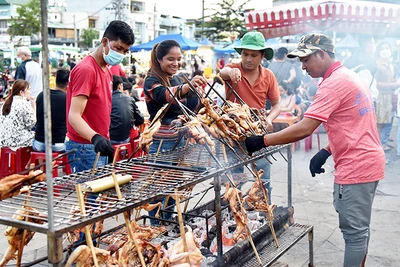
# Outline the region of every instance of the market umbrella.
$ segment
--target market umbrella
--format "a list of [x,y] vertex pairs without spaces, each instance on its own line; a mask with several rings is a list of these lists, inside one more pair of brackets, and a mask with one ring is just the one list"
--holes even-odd
[[203,46],[207,46],[214,47],[214,45],[208,38],[206,38],[204,39],[199,43]]
[[148,51],[152,49],[154,45],[161,42],[165,40],[174,40],[178,42],[183,50],[197,50],[197,48],[202,45],[201,44],[195,41],[189,39],[185,37],[180,34],[169,34],[165,35],[161,35],[149,42],[138,45],[132,46],[130,47],[131,52],[137,52],[142,50],[146,50]]
[[220,48],[222,47],[214,47],[214,52],[216,53],[227,54],[236,53],[236,50],[234,50],[234,47],[239,46],[240,46],[241,42],[239,38],[232,43],[227,46]]

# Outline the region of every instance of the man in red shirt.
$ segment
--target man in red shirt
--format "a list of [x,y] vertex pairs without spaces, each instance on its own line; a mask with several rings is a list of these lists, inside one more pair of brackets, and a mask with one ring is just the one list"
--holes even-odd
[[[277,81],[272,71],[261,66],[261,61],[265,58],[269,61],[273,56],[273,50],[265,45],[265,41],[264,36],[259,32],[253,31],[245,34],[242,39],[241,45],[234,48],[241,56],[241,62],[237,63],[228,63],[220,72],[220,76],[225,82],[230,84],[240,97],[250,108],[261,109],[265,109],[267,100],[270,100],[272,107],[267,119],[267,125],[265,125],[268,131],[273,131],[272,121],[280,114],[280,93],[278,87]],[[270,171],[270,164],[264,157],[256,162],[258,168],[263,170],[264,174],[261,178],[266,185],[269,193],[269,199],[271,202]],[[240,103],[239,99],[233,94],[226,85],[226,98],[233,102]]]
[[344,266],[349,267],[364,266],[367,253],[370,233],[370,222],[372,205],[378,181],[384,178],[385,162],[385,156],[378,136],[376,118],[372,96],[366,84],[354,73],[335,60],[334,47],[331,37],[321,34],[309,34],[301,39],[297,49],[290,53],[288,57],[299,57],[303,67],[312,78],[323,77],[314,99],[301,121],[279,132],[262,136],[253,136],[246,139],[247,150],[252,153],[266,146],[282,144],[298,141],[312,134],[315,129],[322,123],[327,131],[329,144],[318,152],[310,161],[310,171],[313,176],[324,172],[323,165],[331,154],[335,163],[335,171],[333,201],[335,209],[339,216],[339,226],[343,234],[345,245]]
[[[112,21],[105,30],[101,43],[97,49],[85,58],[74,67],[70,75],[69,87],[67,93],[67,127],[66,150],[77,149],[76,155],[70,155],[71,166],[75,172],[86,170],[92,168],[96,157],[96,153],[100,152],[101,156],[97,166],[103,165],[107,163],[107,156],[112,156],[113,149],[109,139],[110,117],[112,100],[112,77],[108,65],[114,66],[120,64],[130,47],[134,42],[134,35],[130,26],[126,23],[122,21]],[[74,160],[74,157],[79,160]]]

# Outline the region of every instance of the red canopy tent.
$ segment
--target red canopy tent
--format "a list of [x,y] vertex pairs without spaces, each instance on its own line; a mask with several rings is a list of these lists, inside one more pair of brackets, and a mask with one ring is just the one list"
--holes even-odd
[[315,1],[305,1],[278,6],[263,10],[245,12],[246,29],[251,30],[257,30],[263,33],[266,38],[270,38],[311,32],[316,30],[322,31],[352,32],[385,35],[393,35],[400,30],[400,5],[361,1],[326,1],[319,0]]

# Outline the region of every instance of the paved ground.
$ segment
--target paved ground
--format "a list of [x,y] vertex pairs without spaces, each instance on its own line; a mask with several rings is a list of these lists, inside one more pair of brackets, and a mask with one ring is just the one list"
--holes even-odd
[[[313,140],[313,149],[306,153],[304,149],[304,141],[300,141],[300,149],[293,153],[293,201],[295,222],[314,226],[314,266],[342,266],[344,244],[341,233],[338,227],[338,219],[332,204],[333,163],[330,158],[325,166],[326,172],[313,178],[308,171],[309,160],[318,150],[315,134]],[[395,267],[400,266],[400,240],[400,217],[398,213],[400,206],[400,157],[396,156],[394,148],[388,155],[391,161],[386,170],[386,178],[380,182],[374,204],[373,209],[371,230],[372,230],[369,253],[367,267]],[[273,182],[273,202],[279,205],[287,205],[287,172],[286,163],[280,156],[276,156],[278,161],[274,163],[271,170]],[[291,267],[303,267],[308,266],[308,241],[305,237],[282,257],[278,260],[286,263]],[[37,234],[25,249],[24,256],[24,262],[29,262],[41,255],[46,255],[46,236]],[[0,253],[4,253],[7,247],[5,236],[0,235]],[[327,140],[326,134],[321,134],[321,144],[326,144]],[[200,189],[209,186],[208,180],[195,188]],[[213,199],[213,189],[205,199]],[[0,233],[4,232],[6,227],[0,225]],[[394,127],[392,136],[394,137],[398,128]],[[40,264],[36,266],[44,266],[48,264]]]

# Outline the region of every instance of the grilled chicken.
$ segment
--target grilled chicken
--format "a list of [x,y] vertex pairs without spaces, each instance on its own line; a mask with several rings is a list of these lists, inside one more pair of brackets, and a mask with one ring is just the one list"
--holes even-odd
[[188,251],[184,252],[184,245],[182,239],[173,245],[168,251],[168,255],[171,266],[175,267],[179,266],[198,267],[202,264],[203,257],[193,234],[192,229],[188,226],[186,226],[187,232],[185,233],[185,237],[188,249]]
[[[34,236],[35,232],[30,231],[26,230],[25,239],[26,240],[22,240],[24,232],[25,230],[14,227],[9,226],[6,230],[4,234],[7,238],[9,246],[2,259],[0,262],[0,267],[4,266],[11,260],[16,258],[15,254],[21,246],[21,242],[23,242],[23,246],[26,246]],[[16,220],[34,223],[39,224],[43,224],[44,222],[37,210],[31,207],[23,207],[13,215],[13,219]]]
[[[92,253],[91,249],[87,245],[78,246],[70,256],[65,266],[68,267],[75,263],[75,267],[92,267],[94,264]],[[98,263],[100,267],[119,267],[117,260],[115,258],[111,257],[110,252],[96,247],[94,247],[95,253],[97,257]]]
[[46,176],[41,170],[37,170],[31,172],[27,175],[14,174],[0,179],[0,200],[3,200],[10,197],[18,195],[22,192],[19,191],[26,185],[30,185],[38,182],[42,182],[46,180]]

